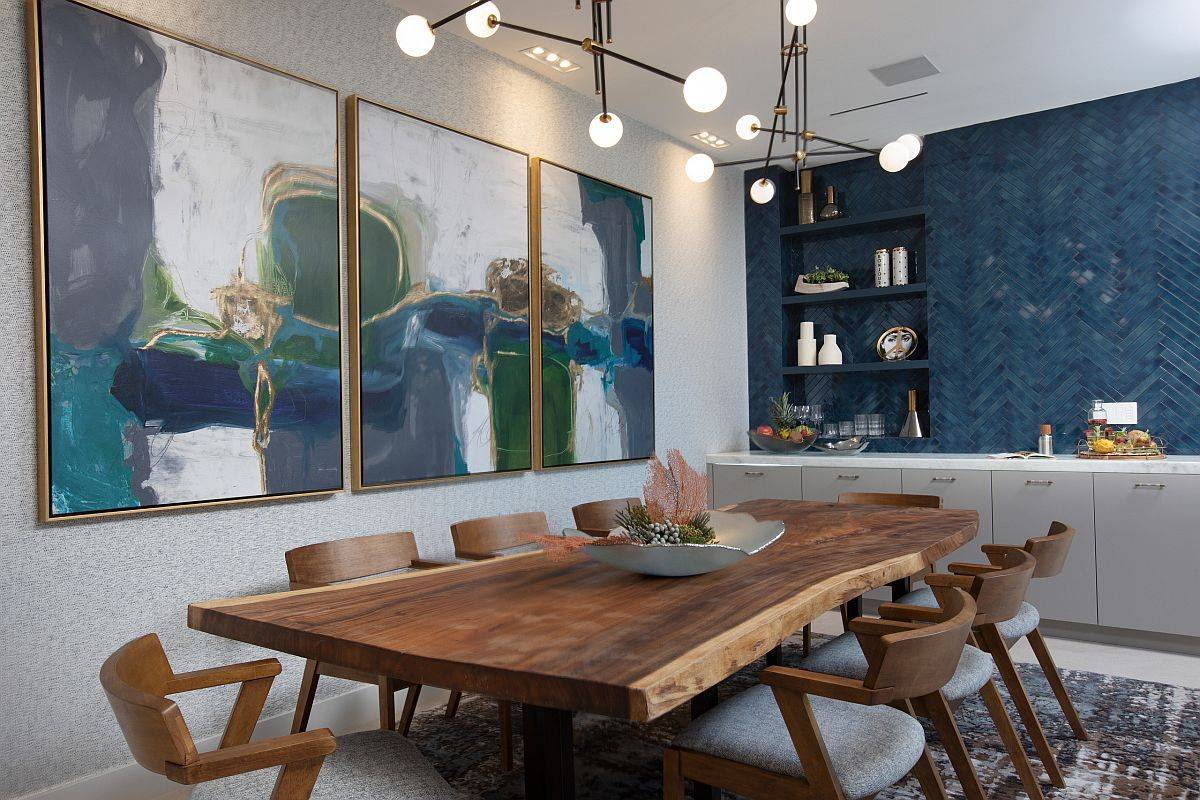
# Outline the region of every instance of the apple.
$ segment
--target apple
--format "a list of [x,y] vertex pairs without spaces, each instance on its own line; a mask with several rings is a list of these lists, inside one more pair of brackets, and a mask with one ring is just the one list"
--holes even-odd
[[757,428],[756,432],[761,435],[768,436],[774,436],[774,431],[772,427],[767,425],[761,425]]

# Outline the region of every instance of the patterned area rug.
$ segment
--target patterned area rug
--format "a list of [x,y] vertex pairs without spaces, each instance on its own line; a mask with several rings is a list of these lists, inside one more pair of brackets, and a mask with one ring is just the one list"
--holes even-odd
[[[1034,701],[1068,783],[1065,790],[1042,784],[1047,800],[1110,798],[1120,800],[1200,799],[1200,691],[1085,672],[1064,672],[1064,679],[1093,740],[1082,744],[1074,739],[1038,667],[1019,665],[1026,687]],[[647,725],[579,714],[575,723],[577,797],[581,800],[645,800],[662,797],[661,770],[663,749],[690,718],[685,707]],[[464,701],[455,720],[447,720],[440,711],[427,712],[415,720],[411,737],[457,789],[481,800],[518,800],[524,797],[520,762],[519,709],[514,714],[517,768],[507,775],[499,771],[496,703],[474,697]],[[989,798],[1000,800],[1026,797],[982,701],[976,698],[960,707],[956,718]],[[724,682],[720,688],[722,699],[753,685],[764,664],[760,661]],[[951,797],[962,797],[961,790],[931,728],[927,731]],[[914,780],[879,795],[880,800],[919,800],[923,797]],[[785,663],[794,663],[801,653],[798,637],[785,646]],[[1019,720],[1010,705],[1010,717]]]

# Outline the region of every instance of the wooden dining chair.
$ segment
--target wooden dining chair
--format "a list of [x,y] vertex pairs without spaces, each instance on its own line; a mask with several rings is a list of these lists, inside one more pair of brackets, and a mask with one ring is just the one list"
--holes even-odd
[[[1036,657],[1074,735],[1079,741],[1086,741],[1090,738],[1068,693],[1054,660],[1040,631],[1040,613],[1032,604],[1024,602],[1020,613],[1010,620],[997,625],[998,631],[1010,648],[1023,637],[1027,638]],[[1055,577],[1061,573],[1076,533],[1075,528],[1059,521],[1053,521],[1046,536],[1028,539],[1022,549],[1034,557],[1037,563],[1033,573],[1034,580]],[[989,544],[981,547],[990,560],[992,553],[1004,553],[1010,546]]]
[[[926,587],[901,597],[898,603],[909,606],[936,607],[946,590],[957,588],[969,592],[984,611],[975,621],[970,642],[991,656],[1030,739],[1053,785],[1060,788],[1065,787],[1065,780],[1008,649],[1001,626],[1025,627],[1027,623],[1019,618],[1034,608],[1023,599],[1037,566],[1037,560],[1021,548],[986,546],[989,564],[950,563],[947,574],[934,573],[925,577]],[[998,574],[1005,575],[1020,574],[1022,579],[998,583],[993,576]],[[1025,777],[1026,789],[1033,796]],[[881,612],[888,607],[884,603]]]
[[[392,731],[368,731],[335,739],[327,728],[250,742],[274,677],[282,671],[278,660],[270,659],[175,674],[156,634],[147,634],[124,645],[104,662],[99,677],[132,755],[139,765],[172,781],[197,788],[191,792],[190,800],[317,800],[347,797],[370,797],[379,800],[452,800],[460,797],[407,739]],[[216,749],[200,754],[172,695],[234,684],[242,685],[220,743]]]
[[[941,496],[913,494],[857,492],[843,492],[838,495],[837,503],[842,504],[850,504],[917,508],[940,509],[944,506]],[[844,631],[849,631],[849,621],[860,613],[861,596],[840,605],[840,611]],[[911,577],[918,577],[936,571],[936,563],[920,571],[913,576],[894,585],[892,599],[894,600],[911,589]]]
[[[326,586],[343,582],[416,570],[450,566],[449,562],[428,561],[419,558],[414,534],[404,531],[339,539],[299,547],[284,553],[292,590]],[[358,670],[308,659],[305,666],[291,730],[295,734],[307,728],[319,680],[323,676],[377,685],[379,697],[380,730],[398,729],[406,737],[410,730],[421,686],[401,682],[386,676],[372,675]],[[408,689],[399,723],[396,718],[394,694],[403,689]]]
[[[977,693],[981,696],[1030,800],[1042,800],[1041,788],[992,677],[994,669],[993,658],[970,644],[964,649],[954,675],[938,694],[914,700],[915,711],[932,722],[955,770],[968,800],[984,800],[986,796],[952,714],[964,701]],[[1030,581],[1031,571],[1026,559],[1005,560],[1005,568],[978,577],[979,586],[972,591],[976,606],[975,625],[1003,619],[1014,612],[1013,598],[1022,599]],[[850,678],[862,678],[867,674],[868,662],[855,633],[848,632],[828,642],[797,665],[803,669]],[[886,621],[929,624],[944,621],[946,612],[938,605],[935,595],[933,607],[887,603],[879,607],[880,617]],[[851,626],[853,631],[872,623],[856,620]]]
[[636,505],[642,502],[637,498],[623,498],[617,499],[596,501],[577,505],[572,508],[573,517],[577,529],[592,536],[602,538],[607,536],[610,531],[617,527],[616,516],[619,512],[625,511],[631,504]]
[[542,546],[535,541],[539,537],[551,535],[544,512],[527,512],[465,520],[450,525],[457,558],[468,560],[483,560],[535,551]]
[[924,730],[914,716],[913,700],[937,694],[955,674],[975,615],[975,602],[963,591],[947,595],[943,619],[933,624],[914,624],[862,618],[852,622],[869,666],[863,678],[851,679],[800,669],[770,666],[762,674],[762,684],[741,693],[694,720],[674,741],[664,756],[664,800],[682,800],[687,779],[756,800],[786,797],[802,800],[853,800],[871,797],[913,774],[927,798],[947,798],[945,787],[927,747]]
[[[468,560],[486,560],[536,551],[542,547],[535,539],[551,535],[544,512],[529,512],[464,520],[450,525],[457,558]],[[513,769],[512,704],[505,700],[498,700],[502,768],[506,771]],[[446,718],[454,718],[461,702],[462,694],[461,690],[452,690],[446,709]]]

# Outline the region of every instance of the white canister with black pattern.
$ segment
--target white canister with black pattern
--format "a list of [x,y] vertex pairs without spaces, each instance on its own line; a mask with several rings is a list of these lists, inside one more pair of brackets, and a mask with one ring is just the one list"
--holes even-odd
[[875,251],[875,287],[880,288],[885,288],[890,286],[890,258],[888,249],[879,249]]
[[892,285],[897,286],[909,285],[909,255],[906,247],[894,247],[891,252]]

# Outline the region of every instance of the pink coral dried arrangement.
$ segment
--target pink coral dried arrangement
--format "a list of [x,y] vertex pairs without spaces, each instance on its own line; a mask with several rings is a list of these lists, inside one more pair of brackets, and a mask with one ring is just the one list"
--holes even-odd
[[682,525],[688,523],[706,510],[708,495],[708,478],[689,466],[678,449],[668,450],[666,466],[657,457],[651,460],[648,467],[648,478],[644,487],[644,500],[651,519],[656,522],[670,522]]

